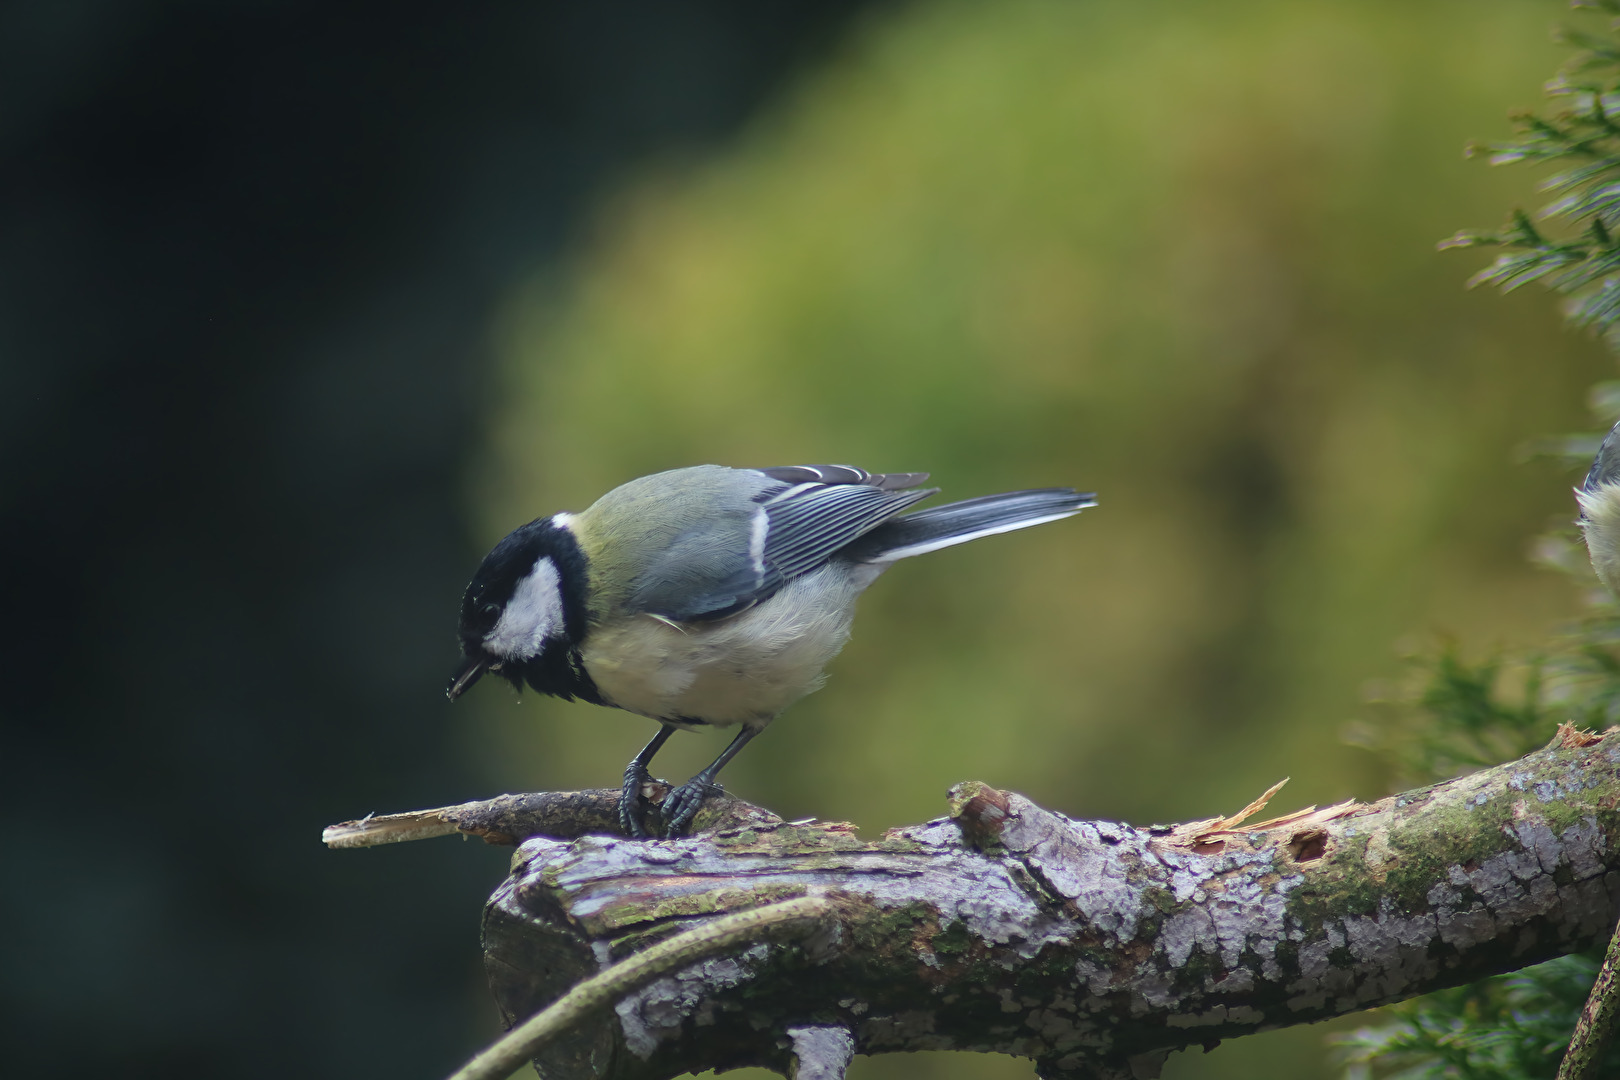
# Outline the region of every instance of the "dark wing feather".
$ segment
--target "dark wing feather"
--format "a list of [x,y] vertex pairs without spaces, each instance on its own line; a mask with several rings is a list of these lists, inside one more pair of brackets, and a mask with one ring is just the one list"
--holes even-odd
[[763,546],[754,549],[745,563],[738,563],[725,531],[703,530],[681,538],[650,576],[649,584],[637,593],[636,607],[679,621],[710,621],[736,614],[770,597],[789,580],[815,570],[847,545],[938,490],[914,487],[928,477],[926,473],[874,474],[847,465],[812,465],[753,470],[773,481],[752,497],[764,517]]
[[866,483],[797,485],[780,496],[763,504],[769,521],[763,552],[768,575],[776,578],[773,589],[786,580],[810,572],[825,563],[833,554],[920,500],[935,494],[938,489],[888,490]]
[[928,473],[875,474],[848,465],[803,465],[759,469],[755,471],[790,485],[813,483],[836,485],[862,485],[890,491],[916,487],[930,478]]

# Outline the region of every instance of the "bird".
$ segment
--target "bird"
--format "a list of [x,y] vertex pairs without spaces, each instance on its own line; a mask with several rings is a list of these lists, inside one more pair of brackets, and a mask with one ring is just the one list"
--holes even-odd
[[1600,580],[1613,592],[1620,593],[1620,423],[1617,423],[1603,440],[1585,479],[1575,493],[1580,511],[1579,522],[1593,568]]
[[674,469],[634,479],[610,491],[584,511],[534,519],[506,535],[485,557],[463,595],[458,626],[462,657],[446,689],[453,702],[488,672],[547,695],[612,707],[658,721],[659,731],[625,768],[618,809],[621,828],[633,838],[652,839],[643,792],[652,759],[676,730],[740,727],[732,741],[710,765],[668,794],[659,810],[665,837],[680,836],[689,826],[721,769],[782,711],[823,684],[824,669],[848,639],[858,596],[895,562],[976,539],[1063,519],[1096,505],[1095,495],[1064,487],[1013,491],[905,513],[941,489],[922,487],[929,473],[874,473],[848,465],[737,468],[710,464]]

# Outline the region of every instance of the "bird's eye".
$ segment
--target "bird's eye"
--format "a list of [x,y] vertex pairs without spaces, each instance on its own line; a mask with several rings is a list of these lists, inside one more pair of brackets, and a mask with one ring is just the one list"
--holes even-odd
[[500,607],[498,604],[491,602],[483,605],[482,610],[483,614],[492,616],[500,613]]

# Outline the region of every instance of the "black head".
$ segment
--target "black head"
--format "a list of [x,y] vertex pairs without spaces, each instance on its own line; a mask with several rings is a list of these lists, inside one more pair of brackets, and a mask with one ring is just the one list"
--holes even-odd
[[530,522],[505,537],[486,557],[467,588],[462,602],[459,635],[464,658],[446,690],[452,701],[472,686],[486,670],[498,673],[520,689],[525,680],[538,692],[597,701],[596,691],[579,660],[578,647],[585,631],[586,559],[564,516]]

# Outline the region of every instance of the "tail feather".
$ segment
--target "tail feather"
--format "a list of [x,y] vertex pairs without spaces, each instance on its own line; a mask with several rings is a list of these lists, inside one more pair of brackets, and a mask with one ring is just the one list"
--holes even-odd
[[1054,488],[1010,492],[962,501],[895,518],[860,538],[845,551],[850,557],[863,562],[889,562],[930,552],[983,537],[1070,517],[1096,504],[1095,495],[1066,488]]

